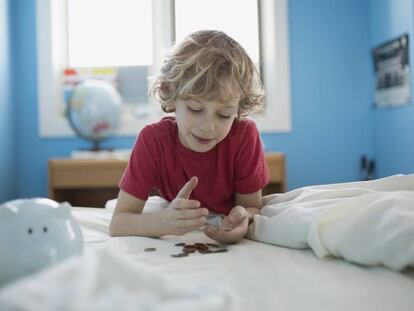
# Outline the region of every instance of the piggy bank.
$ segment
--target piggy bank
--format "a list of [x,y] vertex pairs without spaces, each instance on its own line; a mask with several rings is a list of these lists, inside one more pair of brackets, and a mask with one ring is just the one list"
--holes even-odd
[[70,204],[65,202],[60,204],[52,200],[43,198],[35,198],[31,199],[21,199],[10,201],[0,205],[0,287],[10,281],[27,276],[34,272],[74,255],[81,254],[83,250],[83,236],[79,225],[76,220],[72,217]]

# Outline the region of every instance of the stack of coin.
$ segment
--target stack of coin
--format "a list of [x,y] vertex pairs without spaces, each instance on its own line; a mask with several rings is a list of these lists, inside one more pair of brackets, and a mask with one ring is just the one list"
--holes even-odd
[[[197,251],[201,254],[208,254],[226,252],[228,251],[227,248],[220,247],[219,245],[210,243],[198,243],[192,244],[178,243],[174,245],[177,246],[181,246],[182,248],[182,252],[180,253],[171,255],[171,257],[175,257],[176,258],[181,257],[185,257],[192,253],[194,253]],[[214,247],[214,250],[210,249]]]

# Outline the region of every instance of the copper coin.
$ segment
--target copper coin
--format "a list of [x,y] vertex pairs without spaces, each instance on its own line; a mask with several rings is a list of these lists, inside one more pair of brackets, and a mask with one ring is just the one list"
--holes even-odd
[[209,249],[207,248],[209,247],[204,244],[200,243],[196,243],[195,246],[196,249],[199,250],[204,250]]
[[219,245],[211,243],[206,243],[207,246],[211,246],[217,248],[219,247]]
[[157,251],[156,250],[156,248],[152,247],[148,247],[150,248],[145,248],[144,251],[149,252]]
[[207,254],[214,253],[214,251],[207,249],[200,249],[198,250],[200,254]]
[[184,247],[183,252],[189,254],[190,253],[194,253],[195,251],[195,249],[185,249]]
[[189,255],[186,253],[180,253],[178,254],[174,254],[170,256],[173,257],[178,258],[181,257],[185,257]]
[[228,252],[228,250],[224,248],[222,248],[220,249],[215,250],[212,252],[217,253]]

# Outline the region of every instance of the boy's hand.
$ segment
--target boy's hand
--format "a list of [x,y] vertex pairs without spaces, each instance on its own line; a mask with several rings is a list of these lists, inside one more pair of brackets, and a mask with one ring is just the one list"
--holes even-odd
[[222,243],[236,243],[243,239],[243,238],[247,233],[248,229],[249,215],[245,208],[241,206],[235,206],[231,211],[227,217],[223,219],[221,226],[219,228],[212,226],[207,226],[204,231],[205,234],[212,239]]
[[162,221],[167,234],[181,235],[194,230],[205,224],[208,211],[206,208],[200,208],[200,202],[196,200],[190,200],[189,198],[198,181],[197,177],[192,177],[183,187],[179,192],[174,200],[170,204],[167,209],[162,212]]

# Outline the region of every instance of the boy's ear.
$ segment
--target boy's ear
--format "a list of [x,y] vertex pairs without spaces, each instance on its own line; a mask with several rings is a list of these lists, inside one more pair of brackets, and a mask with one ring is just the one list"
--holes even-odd
[[167,103],[165,103],[165,108],[166,106],[167,110],[171,111],[175,111],[176,107],[176,101],[174,100],[172,101],[171,101]]

